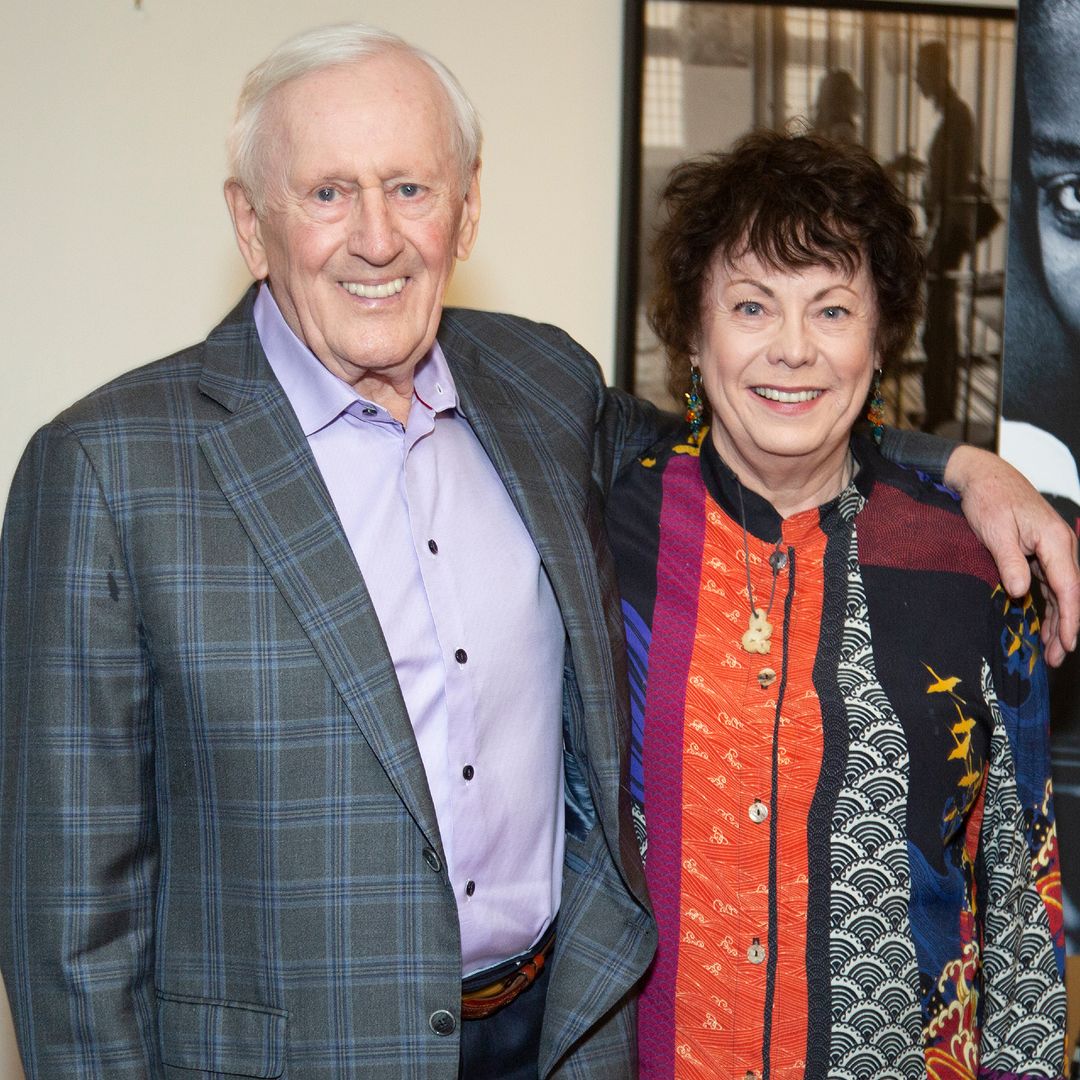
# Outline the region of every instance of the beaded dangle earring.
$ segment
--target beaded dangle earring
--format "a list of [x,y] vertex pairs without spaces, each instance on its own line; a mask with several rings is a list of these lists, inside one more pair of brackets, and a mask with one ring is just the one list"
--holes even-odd
[[703,404],[701,394],[701,381],[699,368],[692,364],[690,370],[690,390],[683,395],[686,405],[685,418],[690,426],[690,444],[697,446],[700,440],[703,421]]
[[882,440],[884,422],[885,424],[884,400],[881,389],[882,374],[881,369],[877,368],[874,373],[868,410],[867,418],[872,427],[872,433],[875,443],[880,444]]

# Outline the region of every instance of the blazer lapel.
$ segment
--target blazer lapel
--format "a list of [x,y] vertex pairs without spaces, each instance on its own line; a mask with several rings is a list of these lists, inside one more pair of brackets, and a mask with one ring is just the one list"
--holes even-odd
[[442,846],[426,776],[393,665],[369,595],[312,454],[290,404],[265,359],[249,312],[252,295],[208,338],[201,389],[231,412],[230,417],[203,432],[198,443],[219,485],[258,554],[318,655],[372,750],[430,844],[442,855]]

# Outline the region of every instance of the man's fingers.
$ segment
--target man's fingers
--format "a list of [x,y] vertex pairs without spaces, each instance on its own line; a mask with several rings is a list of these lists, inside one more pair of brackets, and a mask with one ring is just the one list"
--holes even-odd
[[997,563],[1003,586],[1010,596],[1017,597],[1025,596],[1030,590],[1032,586],[1031,568],[1018,547],[1014,544],[999,551],[991,547],[991,552]]
[[[1062,527],[1068,539],[1052,538],[1044,532],[1039,538],[1035,553],[1039,561],[1039,578],[1045,582],[1043,589],[1047,599],[1048,610],[1056,619],[1054,636],[1064,650],[1072,651],[1076,646],[1078,633],[1080,629],[1080,570],[1077,565],[1077,539],[1072,530],[1062,521]],[[1051,656],[1048,649],[1047,657],[1049,662]]]

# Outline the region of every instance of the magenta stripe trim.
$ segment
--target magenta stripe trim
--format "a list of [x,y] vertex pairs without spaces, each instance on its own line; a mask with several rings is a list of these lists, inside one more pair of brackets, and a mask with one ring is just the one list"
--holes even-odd
[[648,834],[647,878],[659,929],[658,951],[639,1005],[639,1051],[641,1080],[670,1080],[674,1075],[674,993],[677,970],[681,872],[682,757],[686,686],[694,645],[704,543],[706,493],[697,456],[673,456],[665,469],[660,515],[659,550],[644,719],[645,811]]

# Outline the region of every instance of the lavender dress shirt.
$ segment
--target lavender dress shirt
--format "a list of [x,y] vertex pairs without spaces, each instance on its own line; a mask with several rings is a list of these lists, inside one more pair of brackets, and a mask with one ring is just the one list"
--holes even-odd
[[473,973],[525,950],[539,938],[558,910],[562,878],[564,820],[561,711],[565,632],[554,596],[534,545],[495,470],[458,407],[454,381],[438,342],[416,368],[412,406],[405,426],[332,374],[290,330],[265,283],[255,301],[254,316],[261,344],[309,442],[374,605],[397,674],[430,787],[459,914],[464,974]]

